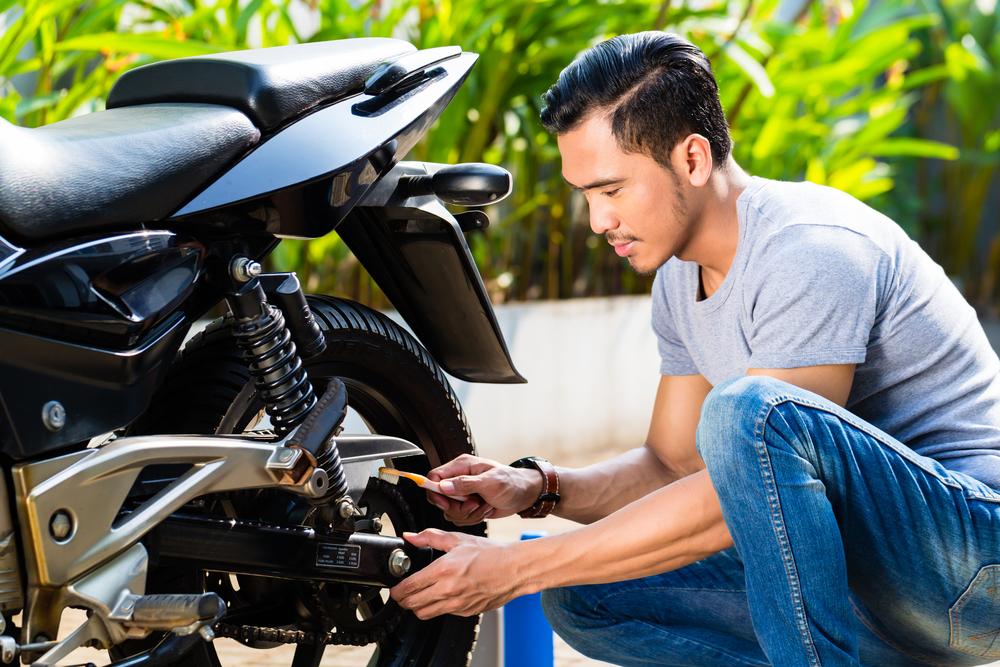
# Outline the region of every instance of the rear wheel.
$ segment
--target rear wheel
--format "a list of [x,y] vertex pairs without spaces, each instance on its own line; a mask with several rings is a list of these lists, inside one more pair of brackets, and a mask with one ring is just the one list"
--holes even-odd
[[[321,394],[329,378],[339,378],[347,386],[349,411],[344,430],[391,435],[409,440],[423,449],[425,455],[394,460],[393,466],[422,473],[463,453],[474,453],[474,443],[463,412],[442,370],[414,338],[382,314],[352,302],[314,295],[309,302],[327,340],[327,351],[305,363],[317,394]],[[423,622],[388,598],[387,590],[343,585],[303,585],[280,580],[215,573],[183,572],[162,569],[151,572],[149,592],[179,592],[194,585],[221,593],[230,607],[223,634],[232,634],[232,627],[267,627],[302,633],[349,632],[353,641],[374,646],[368,665],[383,667],[403,666],[456,667],[467,664],[475,638],[479,619],[447,616]],[[132,427],[133,433],[237,433],[268,428],[267,418],[226,320],[219,320],[194,337],[183,350],[149,409]],[[372,482],[361,501],[369,529],[397,534],[432,527],[456,530],[418,489]],[[220,502],[226,513],[253,520],[287,517],[294,523],[308,522],[307,511],[281,494],[266,494]],[[317,667],[325,651],[321,645],[302,643],[295,648],[293,667]],[[275,633],[244,631],[240,641],[256,648],[275,647]],[[184,661],[198,667],[219,665],[214,646],[208,645]],[[485,534],[483,524],[465,531]]]

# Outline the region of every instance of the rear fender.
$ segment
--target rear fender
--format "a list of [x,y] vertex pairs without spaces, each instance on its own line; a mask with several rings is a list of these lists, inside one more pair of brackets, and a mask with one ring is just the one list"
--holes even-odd
[[[460,224],[434,195],[407,197],[397,194],[397,183],[401,175],[432,172],[438,165],[404,162],[398,165],[370,191],[336,229],[338,233],[437,362],[454,377],[471,382],[502,383],[522,383],[527,381],[515,369],[487,293],[463,233],[463,228],[483,228],[483,223]],[[472,212],[460,215],[474,221],[484,221],[485,213]]]

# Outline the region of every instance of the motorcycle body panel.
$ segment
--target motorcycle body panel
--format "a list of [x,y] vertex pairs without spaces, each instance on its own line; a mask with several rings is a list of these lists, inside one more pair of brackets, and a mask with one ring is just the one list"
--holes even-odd
[[[15,459],[31,457],[122,427],[141,413],[183,339],[189,324],[182,305],[189,303],[206,259],[206,248],[191,237],[164,231],[141,231],[123,234],[59,242],[15,252],[0,267],[0,406],[0,451]],[[62,404],[67,413],[65,426],[53,432],[42,421],[42,406],[54,400]]]
[[453,376],[469,382],[522,383],[526,381],[515,369],[486,290],[459,223],[434,196],[408,197],[397,193],[400,176],[420,175],[432,172],[437,165],[404,161],[388,174],[337,228],[338,233],[440,365]]
[[[391,89],[379,95],[360,94],[319,109],[291,124],[259,144],[245,157],[175,213],[174,218],[196,220],[199,216],[238,204],[257,202],[261,205],[271,204],[282,213],[269,232],[281,237],[317,238],[330,232],[362,198],[372,184],[407,153],[445,109],[467,77],[478,56],[466,53],[438,65],[410,85]],[[296,216],[294,191],[317,182],[321,184],[327,210],[320,216]]]
[[[16,460],[33,457],[82,441],[127,425],[146,409],[155,390],[184,339],[189,324],[181,313],[177,313],[148,334],[139,347],[129,350],[110,350],[85,346],[0,328],[0,391],[0,452]],[[43,406],[53,399],[62,404],[66,412],[66,425],[54,432],[46,428],[42,418]]]

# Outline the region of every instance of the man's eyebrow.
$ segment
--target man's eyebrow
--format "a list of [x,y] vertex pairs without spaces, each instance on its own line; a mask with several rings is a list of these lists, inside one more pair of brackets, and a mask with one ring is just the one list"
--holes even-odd
[[615,177],[604,179],[585,185],[579,186],[571,183],[563,177],[563,179],[573,190],[582,191],[600,188],[615,184],[620,183],[627,179],[623,177]]

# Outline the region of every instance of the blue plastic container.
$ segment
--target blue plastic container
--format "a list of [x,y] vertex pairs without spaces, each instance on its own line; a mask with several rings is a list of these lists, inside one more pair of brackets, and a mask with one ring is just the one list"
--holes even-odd
[[[542,611],[540,592],[513,599],[504,606],[503,626],[504,630],[504,667],[554,667],[553,631]],[[533,539],[548,536],[545,531],[523,532],[521,540]]]

